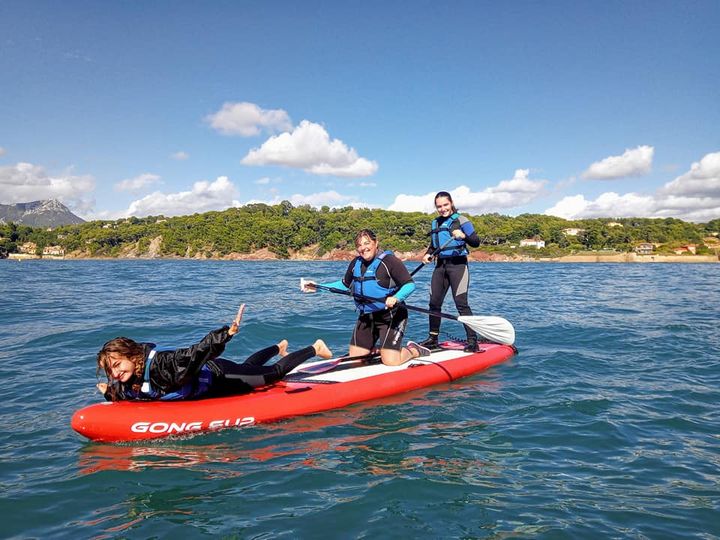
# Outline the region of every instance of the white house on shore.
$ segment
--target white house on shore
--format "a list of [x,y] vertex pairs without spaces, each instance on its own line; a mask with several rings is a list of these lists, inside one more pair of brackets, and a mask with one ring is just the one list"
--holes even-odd
[[18,245],[18,249],[19,253],[24,254],[35,254],[37,249],[37,244],[33,242],[26,242],[19,246]]
[[545,248],[545,241],[537,237],[530,239],[522,239],[520,242],[520,247],[535,247],[536,249]]
[[42,251],[43,256],[64,256],[65,254],[64,249],[58,245],[53,246],[48,246],[44,247],[43,252]]

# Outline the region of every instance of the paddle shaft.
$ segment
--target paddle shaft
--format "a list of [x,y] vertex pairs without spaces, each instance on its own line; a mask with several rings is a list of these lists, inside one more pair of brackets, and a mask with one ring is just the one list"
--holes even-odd
[[[318,284],[313,284],[317,289],[326,290],[335,293],[353,297],[361,300],[365,300],[375,302],[384,302],[385,298],[376,298],[359,295],[355,295],[350,291],[344,291],[340,289],[325,286]],[[419,312],[452,320],[458,320],[458,316],[450,314],[435,311],[410,305],[403,303],[404,306],[409,310]]]
[[[403,303],[406,309],[427,314],[433,316],[444,318],[457,321],[493,342],[508,345],[512,345],[515,340],[515,331],[511,324],[506,320],[500,317],[457,316],[441,312],[409,305]],[[301,289],[304,291],[306,286],[352,297],[357,299],[375,302],[385,302],[386,298],[376,298],[359,295],[355,295],[350,291],[313,283],[311,285],[307,283],[301,277]]]
[[356,360],[372,358],[372,357],[379,356],[380,352],[376,351],[360,355],[350,356],[346,356],[340,357],[336,359],[339,363]]
[[[451,243],[455,238],[451,237],[442,245],[435,250],[430,254],[431,259],[438,255],[445,247]],[[413,270],[410,274],[411,278],[413,276],[427,264],[423,262]]]
[[333,369],[343,363],[358,360],[368,360],[380,356],[380,352],[373,352],[361,355],[340,357],[314,366],[307,366],[304,370],[301,366],[297,371],[301,373],[314,374],[319,374]]

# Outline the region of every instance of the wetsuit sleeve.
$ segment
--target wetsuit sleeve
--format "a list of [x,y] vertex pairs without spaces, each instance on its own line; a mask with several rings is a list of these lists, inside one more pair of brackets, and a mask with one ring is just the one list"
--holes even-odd
[[229,326],[226,325],[209,333],[198,343],[190,347],[169,351],[158,352],[151,370],[151,382],[164,391],[170,391],[186,383],[196,376],[205,363],[218,357],[224,352],[226,343],[233,337],[228,334]]
[[349,289],[345,284],[343,280],[337,280],[337,281],[319,284],[323,287],[327,287],[337,289],[343,291],[348,291]]
[[410,282],[403,285],[394,295],[399,301],[403,301],[412,294],[416,287],[414,282]]
[[460,228],[466,236],[465,240],[464,238],[465,243],[471,247],[475,248],[479,247],[480,243],[480,239],[477,235],[473,225],[471,221],[464,216],[461,216],[459,220],[460,224]]

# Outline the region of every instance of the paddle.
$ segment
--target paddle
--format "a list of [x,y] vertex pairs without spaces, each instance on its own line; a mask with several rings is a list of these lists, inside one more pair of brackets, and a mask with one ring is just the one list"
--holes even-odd
[[312,374],[320,374],[332,370],[341,363],[345,363],[350,361],[370,359],[381,356],[379,351],[363,354],[365,355],[347,356],[341,357],[317,364],[306,366],[301,366],[295,373]]
[[[502,317],[494,316],[458,316],[409,305],[404,304],[408,310],[424,313],[430,315],[448,319],[455,320],[467,326],[485,338],[493,342],[508,345],[512,345],[515,340],[515,330],[511,323]],[[379,301],[383,303],[384,299],[367,297],[360,295],[353,295],[352,292],[312,283],[315,288],[335,293],[375,302]],[[307,282],[301,277],[300,286],[301,290],[305,290]]]
[[[451,237],[442,245],[431,253],[431,260],[441,252],[447,245],[455,239]],[[423,262],[413,270],[410,274],[411,278],[413,276],[421,269],[427,264]]]

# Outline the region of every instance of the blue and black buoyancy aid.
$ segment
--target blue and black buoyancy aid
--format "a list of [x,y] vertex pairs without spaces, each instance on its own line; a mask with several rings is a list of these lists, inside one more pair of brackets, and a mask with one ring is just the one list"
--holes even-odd
[[[376,273],[379,266],[384,258],[388,255],[392,255],[392,251],[384,251],[371,262],[367,267],[364,273],[362,271],[362,257],[356,257],[355,264],[353,270],[353,280],[351,289],[355,299],[355,303],[357,308],[361,314],[380,311],[386,309],[385,303],[384,299],[394,294],[398,289],[397,287],[387,288],[380,285],[377,280]],[[364,300],[356,297],[359,296],[381,299],[376,301]]]
[[211,387],[213,378],[213,374],[209,367],[205,363],[201,368],[196,378],[192,381],[187,383],[177,390],[164,394],[153,388],[150,379],[150,371],[151,365],[158,351],[155,349],[151,350],[146,359],[143,382],[140,391],[140,398],[171,401],[172,400],[180,400],[196,398],[206,393]]
[[455,239],[451,233],[451,229],[454,223],[460,218],[460,214],[456,212],[450,216],[439,225],[437,217],[433,220],[431,232],[432,238],[432,244],[435,249],[445,246],[436,257],[443,258],[459,256],[468,256],[468,252],[465,241],[461,239]]

